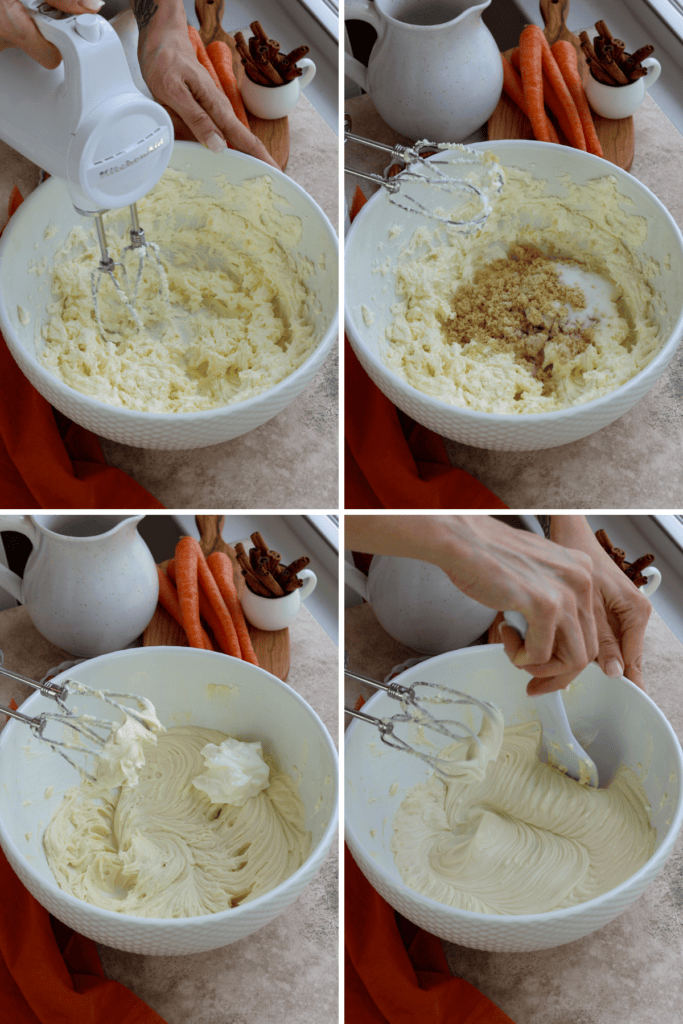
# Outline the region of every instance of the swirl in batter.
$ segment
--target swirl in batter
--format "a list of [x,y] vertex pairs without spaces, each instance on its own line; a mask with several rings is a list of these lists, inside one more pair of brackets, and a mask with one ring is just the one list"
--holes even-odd
[[305,829],[305,810],[295,782],[264,754],[269,771],[265,787],[251,797],[242,793],[241,804],[215,803],[193,781],[206,777],[206,746],[212,744],[218,746],[229,738],[215,730],[186,725],[161,732],[144,747],[144,763],[138,768],[136,784],[125,779],[119,789],[111,789],[112,775],[108,768],[97,782],[86,781],[68,791],[45,832],[44,843],[47,860],[62,890],[101,908],[143,917],[172,918],[199,916],[226,910],[268,892],[291,875],[304,862],[310,850],[311,836]]
[[418,892],[441,903],[469,911],[494,914],[533,914],[573,906],[602,894],[626,880],[645,863],[654,851],[655,833],[649,822],[649,804],[641,782],[628,766],[620,766],[608,788],[596,789],[580,784],[539,760],[541,726],[536,722],[488,732],[491,759],[482,778],[466,770],[469,756],[467,743],[454,743],[440,754],[454,763],[454,776],[460,761],[464,769],[446,783],[436,775],[409,791],[395,817],[392,844],[396,864],[405,883]]

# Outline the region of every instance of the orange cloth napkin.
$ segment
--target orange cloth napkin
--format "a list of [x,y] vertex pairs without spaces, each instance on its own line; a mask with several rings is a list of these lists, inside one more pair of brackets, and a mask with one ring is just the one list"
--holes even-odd
[[345,852],[345,1017],[347,1024],[458,1024],[514,1024],[509,1017],[468,982],[451,975],[440,941],[398,915],[371,886],[346,847]]
[[[410,420],[404,431],[399,411],[368,377],[347,340],[345,347],[345,508],[365,508],[506,509],[505,504],[467,472],[450,466],[444,442],[436,433]],[[354,218],[366,201],[362,191],[356,188],[349,216]]]
[[[19,369],[0,333],[0,508],[115,508],[156,509],[165,508],[152,495],[121,470],[107,465],[97,437],[88,430],[71,422],[51,407]],[[16,187],[10,199],[8,211],[11,217],[23,200]]]
[[121,984],[105,977],[94,942],[76,933],[53,917],[33,898],[14,873],[0,849],[0,891],[2,895],[0,914],[0,1019],[10,1024],[165,1024],[163,1018]]

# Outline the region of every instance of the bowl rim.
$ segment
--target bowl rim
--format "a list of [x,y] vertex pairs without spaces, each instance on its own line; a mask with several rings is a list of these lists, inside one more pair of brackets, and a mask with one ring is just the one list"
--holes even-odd
[[[20,360],[24,360],[38,377],[52,387],[69,402],[79,401],[85,410],[102,415],[102,410],[115,414],[128,424],[166,426],[191,420],[192,424],[206,422],[236,410],[248,412],[267,400],[279,395],[306,373],[311,361],[324,359],[332,347],[338,332],[339,314],[339,301],[329,324],[319,342],[308,354],[303,362],[290,374],[271,388],[243,401],[195,412],[164,413],[130,409],[100,401],[66,384],[44,367],[32,353],[14,339],[14,332],[0,289],[0,325],[11,354],[24,373]],[[315,200],[300,185],[278,168],[274,168],[255,157],[232,149],[228,149],[219,154],[210,154],[218,159],[235,159],[258,167],[261,173],[285,180],[289,187],[303,196],[317,211],[333,249],[337,266],[339,261],[339,239],[328,217]],[[15,232],[21,231],[20,218],[11,217],[0,237],[0,265],[4,254]],[[41,183],[21,204],[26,210],[30,209],[41,189],[58,187],[60,180],[50,177]],[[191,148],[193,152],[199,143],[175,141],[173,151]]]
[[[452,916],[456,919],[478,925],[503,922],[503,928],[508,924],[534,925],[548,923],[552,916],[553,923],[567,920],[604,905],[630,889],[642,876],[651,872],[654,865],[659,869],[669,857],[683,825],[683,750],[674,730],[665,715],[650,696],[623,675],[617,682],[625,684],[650,706],[673,742],[679,783],[677,806],[662,842],[643,865],[622,883],[591,899],[570,907],[533,914],[489,914],[452,907],[423,895],[412,889],[401,879],[397,881],[389,877],[377,861],[373,861],[375,873],[382,876],[386,888],[400,894],[431,913]],[[348,820],[345,809],[345,834],[350,851],[361,869],[365,863],[371,867],[369,858],[357,832]],[[504,652],[503,644],[491,644],[480,647],[469,647],[435,656],[405,670],[407,674],[417,669],[423,670],[426,661],[442,661],[464,653],[498,650]],[[345,758],[349,738],[365,724],[354,719],[346,730],[344,745]],[[382,690],[368,698],[363,709],[371,711],[373,704],[386,697]]]
[[[295,872],[268,892],[236,907],[199,916],[174,918],[143,917],[98,907],[61,889],[56,881],[52,884],[33,868],[16,846],[0,815],[0,844],[7,854],[8,847],[14,859],[20,862],[40,891],[49,890],[81,914],[90,914],[100,922],[141,922],[149,929],[159,929],[173,921],[173,927],[196,925],[201,922],[237,920],[250,913],[250,908],[258,908],[272,900],[274,895],[293,887],[326,857],[337,829],[339,808],[339,777],[338,754],[330,733],[316,712],[300,694],[278,677],[260,667],[222,653],[195,648],[166,646],[133,648],[112,652],[85,660],[81,664],[98,662],[104,659],[112,660],[140,657],[141,652],[150,652],[142,657],[150,657],[159,650],[174,652],[182,657],[201,657],[225,658],[247,668],[247,672],[260,674],[274,681],[290,695],[316,723],[335,767],[333,778],[335,788],[331,814],[317,846]],[[30,704],[39,702],[44,696],[37,690],[22,703],[22,710],[30,711]],[[20,728],[22,724],[12,719],[0,733],[0,750],[11,727]],[[74,672],[72,668],[59,673],[52,681],[60,682]]]
[[[538,413],[493,413],[455,405],[425,393],[404,381],[367,346],[356,329],[356,318],[352,315],[348,293],[345,287],[344,304],[344,318],[345,328],[353,348],[359,359],[367,361],[381,378],[402,394],[406,401],[419,402],[434,412],[454,416],[473,423],[507,426],[514,424],[542,424],[559,417],[567,421],[583,415],[584,411],[603,411],[617,395],[626,395],[633,387],[640,387],[652,377],[652,384],[646,384],[647,391],[665,369],[683,338],[683,306],[666,342],[645,367],[629,380],[600,397],[561,409]],[[496,151],[500,147],[504,152],[521,144],[526,148],[541,152],[550,148],[566,155],[568,151],[577,159],[591,161],[605,173],[613,174],[619,179],[633,182],[650,197],[668,222],[677,239],[683,256],[683,232],[659,198],[643,183],[618,166],[593,154],[558,144],[522,139],[504,139],[471,143],[468,148],[485,151],[489,149]],[[364,205],[352,224],[345,241],[345,258],[366,210],[384,197],[381,188]]]

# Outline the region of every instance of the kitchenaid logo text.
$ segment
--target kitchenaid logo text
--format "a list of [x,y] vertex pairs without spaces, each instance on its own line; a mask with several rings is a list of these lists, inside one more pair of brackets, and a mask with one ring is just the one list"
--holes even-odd
[[100,171],[99,176],[102,177],[114,174],[126,169],[140,161],[165,144],[165,140],[162,138],[155,143],[149,146],[148,150],[133,159],[127,160],[122,164],[110,167]]

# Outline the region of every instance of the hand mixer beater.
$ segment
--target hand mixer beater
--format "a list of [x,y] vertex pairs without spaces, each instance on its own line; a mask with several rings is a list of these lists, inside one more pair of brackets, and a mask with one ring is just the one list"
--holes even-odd
[[12,708],[0,705],[1,712],[29,727],[34,736],[62,757],[86,779],[96,781],[97,760],[105,749],[106,742],[121,723],[79,712],[77,707],[67,705],[65,700],[76,695],[86,698],[94,697],[114,708],[139,727],[139,736],[143,742],[148,738],[155,741],[153,734],[163,729],[156,716],[154,707],[148,699],[132,694],[92,688],[72,678],[59,683],[49,681],[39,682],[3,667],[3,651],[0,649],[0,673],[34,688],[55,702],[55,711],[43,711],[33,717]]
[[[159,291],[165,294],[165,279],[157,246],[147,240],[139,222],[136,202],[155,185],[168,165],[172,149],[174,127],[165,109],[136,88],[118,35],[105,19],[96,15],[67,16],[39,0],[22,0],[41,34],[61,52],[63,61],[54,71],[43,68],[21,50],[10,48],[0,51],[0,96],[6,100],[0,104],[0,138],[66,184],[72,203],[79,214],[94,217],[101,259],[92,276],[92,293],[95,319],[103,337],[118,332],[105,330],[100,314],[99,291],[102,280],[107,276],[136,326],[142,326],[135,306],[145,265],[153,265],[159,274]],[[123,252],[133,251],[138,260],[136,280],[129,292],[124,261],[114,261],[109,252],[103,218],[104,212],[129,206],[131,215],[130,245]],[[124,288],[116,278],[120,267]]]

